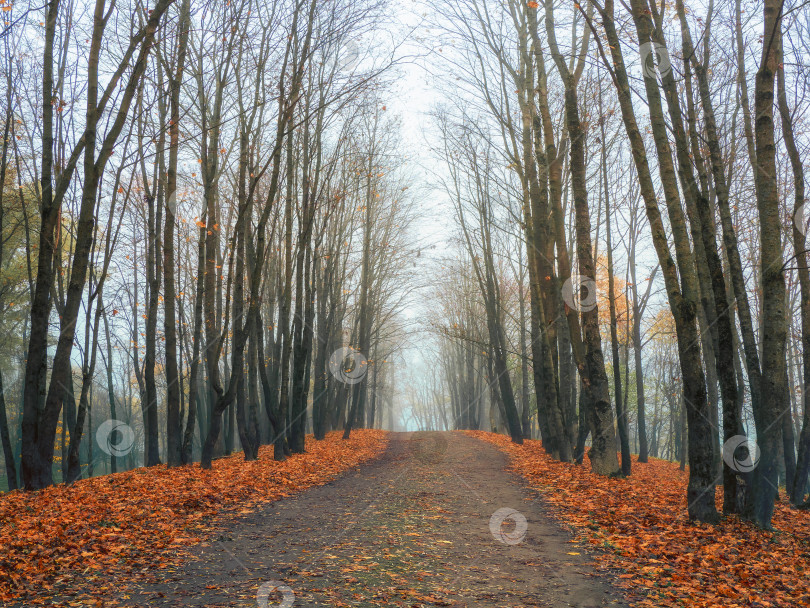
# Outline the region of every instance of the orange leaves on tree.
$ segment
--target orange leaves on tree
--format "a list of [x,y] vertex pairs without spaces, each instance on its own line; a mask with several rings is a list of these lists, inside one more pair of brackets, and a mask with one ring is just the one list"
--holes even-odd
[[169,469],[164,465],[82,480],[71,486],[56,485],[35,493],[16,491],[0,497],[0,605],[17,598],[27,605],[51,605],[57,591],[48,589],[57,584],[60,596],[72,596],[81,601],[73,605],[92,605],[112,591],[108,581],[115,579],[114,592],[122,592],[121,582],[137,581],[155,570],[177,567],[189,553],[188,549],[221,528],[228,514],[251,512],[265,504],[310,487],[325,484],[343,472],[381,454],[387,442],[385,431],[355,430],[348,442],[341,439],[342,433],[331,433],[322,441],[308,440],[306,453],[292,456],[283,462],[273,461],[273,446],[262,446],[258,461],[245,462],[242,453],[214,461],[212,470],[202,470],[197,464]]
[[[810,586],[806,575],[810,570],[810,512],[791,510],[787,502],[777,502],[773,523],[776,532],[763,531],[733,516],[724,518],[719,525],[696,524],[688,521],[686,498],[688,472],[680,471],[678,464],[652,458],[648,463],[633,462],[633,474],[625,479],[611,479],[592,473],[586,456],[583,466],[557,462],[544,452],[540,441],[526,441],[522,446],[514,445],[506,436],[470,430],[471,435],[494,444],[511,457],[512,469],[526,478],[530,485],[538,489],[562,522],[573,528],[578,540],[601,547],[596,559],[604,568],[624,570],[617,582],[639,601],[635,605],[645,608],[687,607],[692,608],[810,606]],[[718,487],[716,497],[718,510],[722,510],[722,487]]]

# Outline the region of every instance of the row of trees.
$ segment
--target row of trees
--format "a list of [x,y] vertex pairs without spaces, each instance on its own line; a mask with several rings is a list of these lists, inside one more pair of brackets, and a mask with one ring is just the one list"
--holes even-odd
[[164,462],[174,466],[198,460],[208,469],[215,457],[241,447],[247,459],[256,459],[260,445],[273,443],[275,458],[303,450],[308,429],[319,439],[330,429],[379,425],[395,383],[388,363],[405,334],[399,315],[412,270],[406,235],[415,217],[397,137],[398,126],[383,103],[392,56],[364,50],[358,41],[381,22],[384,6],[374,0],[321,3],[311,0],[194,3],[189,0],[119,3],[98,0],[87,5],[51,0],[43,10],[3,9],[10,26],[3,32],[4,131],[0,185],[0,327],[0,423],[8,488],[40,489],[59,479],[69,482],[91,473],[103,458],[105,471]]
[[[442,49],[455,77],[434,117],[439,141],[433,152],[445,168],[436,178],[455,208],[459,253],[450,263],[470,269],[468,278],[442,286],[444,302],[465,301],[464,307],[445,305],[432,322],[439,336],[455,426],[476,428],[483,420],[474,400],[489,397],[491,422],[503,425],[518,444],[536,427],[548,452],[562,461],[580,461],[589,435],[592,469],[604,475],[631,474],[631,447],[637,448],[640,462],[660,452],[689,461],[688,511],[693,520],[716,522],[715,487],[723,483],[723,512],[741,514],[769,527],[781,473],[793,505],[804,504],[810,467],[810,408],[806,399],[810,368],[810,288],[805,241],[803,157],[807,146],[801,124],[807,7],[765,0],[752,16],[740,2],[702,7],[634,0],[617,9],[611,0],[573,4],[513,0],[496,7],[477,0],[451,0],[441,3],[435,24],[442,34]],[[733,452],[740,436],[748,436],[749,456]],[[663,353],[667,340],[677,354],[677,362]],[[536,422],[531,398],[530,381],[536,396]]]
[[[393,377],[388,363],[407,333],[400,316],[419,249],[407,240],[414,213],[396,132],[382,99],[392,58],[356,43],[366,33],[379,40],[387,8],[375,0],[194,3],[188,0],[77,5],[68,0],[50,0],[43,11],[3,7],[4,132],[0,186],[0,339],[0,435],[9,485],[37,489],[51,484],[60,459],[62,480],[72,481],[92,459],[94,403],[139,429],[145,465],[211,460],[239,445],[250,460],[270,441],[276,457],[304,449],[305,432],[377,424],[392,401]],[[689,461],[689,517],[716,521],[715,486],[723,482],[723,508],[769,527],[782,470],[792,504],[805,502],[810,455],[810,285],[805,240],[802,118],[808,7],[767,0],[753,13],[740,3],[701,7],[633,0],[617,10],[611,0],[555,6],[554,2],[443,0],[430,7],[443,61],[430,63],[448,100],[434,112],[436,179],[455,212],[457,256],[446,261],[430,322],[438,332],[443,388],[434,374],[409,393],[410,413],[420,426],[504,427],[517,443],[537,432],[555,459],[581,462],[587,443],[592,467],[601,475],[631,474],[634,446],[642,462],[657,452]],[[726,452],[745,434],[758,445],[759,463]],[[108,468],[137,464],[112,453]],[[432,402],[449,405],[449,411],[431,411]],[[113,445],[130,435],[118,428]]]

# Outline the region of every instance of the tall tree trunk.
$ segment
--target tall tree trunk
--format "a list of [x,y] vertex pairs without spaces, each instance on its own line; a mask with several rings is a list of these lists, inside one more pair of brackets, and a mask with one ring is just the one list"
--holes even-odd
[[[102,294],[99,292],[99,301],[98,306],[101,308],[104,325],[106,348],[107,353],[106,360],[106,374],[108,402],[110,409],[110,420],[117,420],[117,412],[114,386],[112,370],[113,366],[112,358],[113,354],[111,335],[108,317],[103,303]],[[110,473],[116,473],[118,468],[117,457],[114,451],[110,455]]]
[[[713,296],[714,318],[716,329],[716,366],[723,402],[723,417],[724,439],[726,441],[741,433],[741,405],[737,389],[733,332],[724,274],[715,236],[716,230],[713,211],[706,194],[698,186],[691,170],[695,160],[699,169],[703,166],[699,148],[694,145],[690,156],[681,114],[677,106],[678,92],[671,71],[664,78],[668,104],[676,138],[680,173],[687,199],[696,209],[698,218],[690,218],[690,225],[699,227],[699,234],[693,235],[702,243],[706,266],[711,282],[711,288],[705,287]],[[708,89],[708,83],[702,66],[695,55],[682,1],[678,0],[676,6],[681,22],[684,57],[690,57],[696,68],[700,89]],[[738,473],[726,465],[723,469],[724,491],[724,512],[738,512]],[[719,150],[715,150],[712,166],[717,197],[728,197],[724,169],[718,158]],[[691,74],[687,63],[686,79],[687,93],[690,98],[689,118],[693,129],[696,121],[691,103]],[[706,122],[709,134],[716,139],[712,112]],[[701,97],[705,103],[708,96],[708,91]],[[710,14],[713,7],[710,3]]]
[[[12,73],[9,69],[7,73],[6,111],[2,149],[2,155],[0,159],[0,237],[5,234],[4,212],[5,208],[4,201],[6,177],[8,162],[9,137],[13,120],[12,89]],[[2,372],[0,370],[0,438],[3,448],[8,487],[9,491],[17,489],[18,484],[14,451],[12,447],[9,432]],[[4,244],[4,238],[0,238],[0,266],[3,262]],[[26,226],[26,237],[28,231]],[[23,200],[23,210],[25,205]]]
[[[369,151],[366,181],[365,220],[363,224],[363,246],[360,285],[360,300],[357,314],[359,319],[358,338],[358,349],[364,358],[368,356],[368,351],[370,343],[371,321],[370,291],[371,273],[371,244],[372,222],[372,209],[374,198],[371,178],[374,170],[376,158],[376,145],[372,143],[373,148]],[[343,439],[348,439],[359,413],[361,422],[363,412],[367,385],[365,372],[360,381],[351,386],[351,405],[344,429]],[[372,134],[372,141],[376,137],[379,118],[378,114],[374,119],[374,124]]]
[[[183,464],[189,464],[192,460],[194,428],[197,415],[197,403],[199,399],[200,381],[199,377],[203,316],[203,294],[205,287],[204,272],[197,272],[193,317],[192,354],[189,373],[189,390],[188,399],[189,405],[181,452],[181,460]],[[205,268],[205,227],[199,227],[198,242],[197,268]],[[200,428],[200,437],[205,436]]]
[[642,463],[648,462],[649,450],[646,420],[646,414],[643,365],[642,360],[641,317],[641,307],[639,303],[635,263],[635,242],[632,247],[631,259],[629,260],[631,275],[631,287],[633,299],[632,310],[633,317],[632,324],[632,339],[633,343],[637,407],[637,418],[639,441],[639,452],[638,461]]
[[[557,353],[559,387],[557,399],[569,445],[573,447],[577,439],[577,371],[583,360],[582,333],[577,309],[567,306],[563,299],[560,286],[571,279],[571,262],[565,236],[565,223],[562,202],[563,182],[564,136],[560,142],[560,153],[555,142],[554,126],[548,101],[548,90],[543,49],[546,43],[538,37],[537,14],[534,10],[528,12],[529,32],[531,36],[537,71],[537,103],[539,114],[533,122],[537,163],[540,170],[540,190],[542,195],[547,182],[549,204],[551,209],[551,225],[547,228],[551,236],[546,248],[537,248],[538,260],[554,259],[554,245],[556,245],[558,272],[556,277],[551,264],[545,275],[541,270],[538,279],[548,278],[549,306],[544,308],[546,322],[549,326],[548,332],[552,364]],[[552,334],[556,331],[558,345],[552,342]],[[580,408],[580,417],[586,409]],[[588,404],[580,399],[580,404]]]
[[18,487],[17,475],[13,448],[11,444],[7,417],[5,396],[2,372],[0,372],[0,439],[2,439],[3,450],[7,481],[9,491],[16,490]]
[[614,379],[614,396],[616,404],[616,417],[621,449],[621,469],[623,475],[630,475],[632,466],[630,450],[627,413],[622,398],[622,385],[616,307],[615,280],[613,262],[613,253],[609,189],[607,174],[607,150],[604,125],[605,117],[602,106],[602,96],[600,87],[599,94],[600,127],[602,146],[602,155],[601,159],[605,213],[608,281],[608,295],[613,375]]
[[24,486],[28,489],[40,489],[52,483],[51,463],[42,457],[37,447],[37,438],[40,433],[40,403],[45,398],[47,367],[47,343],[49,320],[52,304],[50,296],[55,272],[53,266],[55,246],[55,231],[61,203],[54,195],[53,183],[54,115],[54,97],[51,93],[54,89],[53,61],[55,36],[61,0],[50,0],[47,6],[43,46],[42,105],[42,137],[40,226],[37,261],[36,285],[32,297],[30,316],[31,329],[28,343],[24,382],[21,459],[21,473]]
[[[608,44],[611,60],[606,55],[599,38],[595,37],[605,64],[613,67],[612,76],[616,85],[624,124],[629,140],[657,256],[662,270],[669,302],[675,323],[686,407],[686,415],[689,420],[690,479],[687,491],[687,504],[690,518],[705,521],[716,521],[717,515],[714,499],[714,477],[712,469],[712,431],[709,423],[705,379],[700,358],[699,337],[696,324],[696,283],[692,258],[677,192],[659,96],[650,94],[650,115],[653,122],[653,131],[659,151],[659,163],[672,227],[675,234],[675,244],[678,261],[677,267],[670,253],[666,230],[658,206],[656,189],[652,179],[643,138],[638,127],[632,103],[631,91],[619,38],[615,27],[613,1],[606,0],[604,8],[598,7]],[[656,86],[649,77],[644,79],[647,88]],[[679,286],[679,273],[684,283]],[[688,442],[681,440],[682,448]]]
[[177,33],[178,38],[176,71],[173,75],[169,74],[170,97],[169,146],[169,162],[166,174],[166,198],[165,223],[163,239],[164,303],[165,368],[167,388],[167,426],[166,430],[167,446],[166,462],[170,467],[182,464],[182,423],[180,409],[180,380],[177,361],[177,333],[175,307],[176,303],[174,237],[176,218],[177,170],[179,143],[180,97],[190,25],[190,0],[183,0],[180,12],[180,21]]
[[528,355],[526,347],[526,336],[527,332],[526,315],[526,307],[524,285],[523,277],[520,277],[519,284],[519,332],[518,332],[520,344],[521,372],[521,419],[522,433],[525,438],[531,438],[530,411],[531,402],[530,397],[528,370]]
[[[804,413],[804,418],[799,441],[796,468],[792,486],[787,486],[792,505],[798,505],[803,503],[810,471],[810,391],[806,390],[810,385],[810,273],[808,266],[806,236],[805,232],[807,228],[806,219],[804,168],[794,137],[792,120],[785,89],[784,67],[780,61],[777,73],[778,104],[781,121],[781,129],[790,160],[793,173],[794,201],[792,234],[794,254],[796,258],[798,276],[800,287],[800,301],[803,384],[805,388],[801,393]],[[785,419],[791,422],[791,416],[786,414]]]
[[785,349],[787,333],[784,265],[776,171],[776,148],[774,136],[774,81],[781,59],[781,31],[782,3],[778,0],[765,0],[763,11],[763,47],[760,67],[757,73],[755,91],[756,194],[759,212],[762,285],[762,389],[761,412],[754,412],[761,458],[754,473],[751,517],[762,528],[770,528],[777,493],[778,473],[778,455],[781,431],[780,417],[788,410]]
[[[535,385],[539,413],[543,409],[542,434],[545,447],[556,458],[569,463],[573,458],[572,447],[565,423],[564,403],[561,399],[555,362],[557,337],[554,305],[557,301],[557,279],[552,261],[554,237],[550,222],[552,216],[549,203],[549,167],[542,141],[544,122],[535,112],[535,80],[537,84],[538,100],[542,113],[547,111],[542,52],[539,46],[536,13],[530,13],[528,24],[532,53],[525,47],[530,43],[525,35],[521,35],[522,54],[521,78],[518,82],[522,124],[521,133],[524,193],[530,205],[524,204],[524,217],[529,268],[530,296],[540,316],[537,320],[532,316],[533,323],[545,320],[535,331],[540,341],[534,354],[541,356],[533,361],[540,373],[535,372],[535,381],[541,378],[542,384]],[[530,437],[528,416],[523,416],[522,433]],[[536,80],[532,58],[537,61],[538,68]],[[553,133],[549,136],[553,146]]]
[[[569,71],[557,47],[551,2],[546,4],[546,28],[553,57],[565,85],[565,113],[570,142],[570,165],[575,214],[575,222],[579,271],[584,283],[571,282],[573,302],[572,308],[581,308],[584,352],[584,360],[579,365],[588,402],[588,419],[592,440],[589,456],[593,471],[603,475],[617,475],[620,470],[617,456],[613,414],[601,343],[598,307],[594,301],[588,300],[586,305],[580,305],[582,292],[595,289],[595,270],[587,192],[587,176],[585,162],[585,132],[580,121],[577,94],[578,71]],[[595,300],[595,293],[589,293],[589,297]],[[587,47],[587,41],[583,40],[583,47]]]
[[[80,397],[78,411],[75,422],[70,434],[70,443],[67,460],[67,471],[64,479],[65,483],[72,483],[81,478],[81,473],[79,452],[86,418],[89,418],[92,400],[92,383],[96,361],[98,334],[100,323],[100,308],[97,306],[93,328],[85,328],[88,335],[89,350],[85,355],[90,360],[85,362],[83,370]],[[85,320],[89,324],[91,316],[89,309]],[[92,331],[92,338],[89,337]]]
[[[142,405],[144,410],[146,443],[145,466],[160,465],[158,412],[159,406],[155,373],[156,361],[156,344],[159,300],[162,269],[160,260],[161,244],[159,233],[163,209],[164,191],[161,182],[153,182],[152,191],[146,194],[148,208],[147,227],[147,254],[146,261],[148,293],[146,319],[144,367],[143,371],[146,401]],[[159,139],[159,149],[163,149],[164,140],[163,131]],[[147,176],[144,170],[144,183],[147,183]],[[162,174],[163,170],[155,171],[156,175]]]

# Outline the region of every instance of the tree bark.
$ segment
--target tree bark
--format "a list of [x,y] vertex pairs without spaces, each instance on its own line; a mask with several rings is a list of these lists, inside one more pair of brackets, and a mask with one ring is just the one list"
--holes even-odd
[[[806,220],[804,168],[802,160],[794,138],[792,117],[789,109],[785,87],[784,67],[780,62],[777,73],[777,93],[781,124],[781,129],[793,171],[794,203],[792,229],[793,246],[800,288],[800,301],[803,385],[802,397],[804,416],[798,447],[798,454],[792,486],[788,484],[788,492],[792,505],[797,506],[803,503],[810,471],[810,393],[806,390],[810,385],[810,273],[808,266],[806,235]],[[792,424],[791,416],[784,417]]]
[[[585,134],[579,116],[577,93],[578,72],[573,72],[568,69],[557,47],[551,2],[546,4],[546,27],[552,54],[565,86],[565,113],[570,142],[570,158],[571,178],[574,204],[578,262],[580,275],[588,284],[572,284],[573,298],[579,298],[582,290],[595,289],[595,270],[587,192],[587,177],[585,163]],[[602,475],[617,475],[620,470],[617,456],[613,414],[601,343],[598,313],[596,302],[583,306],[581,313],[583,334],[584,360],[578,364],[589,404],[588,419],[592,440],[592,446],[589,452],[592,469]],[[587,47],[587,42],[583,40],[583,47]]]
[[[607,0],[603,8],[593,2],[600,13],[612,61],[608,60],[599,38],[594,36],[606,66],[613,66],[611,74],[617,89],[623,121],[629,140],[657,256],[663,273],[668,299],[675,323],[686,407],[686,414],[689,420],[691,462],[687,501],[690,518],[702,521],[717,521],[717,514],[714,499],[714,477],[711,466],[712,431],[709,423],[705,379],[700,358],[699,337],[696,324],[696,290],[692,258],[676,188],[673,193],[674,173],[658,94],[650,96],[650,113],[659,154],[659,163],[672,225],[678,262],[677,267],[670,253],[666,230],[658,207],[656,189],[652,179],[643,138],[638,128],[632,103],[631,90],[618,35],[615,27],[613,1]],[[683,281],[683,292],[679,280],[679,273]],[[653,88],[655,83],[644,83]]]
[[166,456],[168,467],[182,465],[182,423],[180,409],[180,380],[177,361],[177,333],[175,308],[176,304],[174,236],[176,219],[177,171],[179,145],[180,93],[183,77],[190,25],[190,0],[183,0],[180,12],[180,21],[178,29],[177,60],[175,74],[169,75],[170,97],[169,146],[169,162],[166,174],[166,197],[165,222],[163,240],[164,304],[165,366],[167,389],[167,452]]
[[777,493],[778,473],[778,455],[781,431],[780,417],[785,415],[789,401],[787,397],[785,348],[787,333],[784,265],[776,171],[776,148],[774,136],[774,80],[781,58],[781,31],[782,3],[778,0],[765,0],[763,10],[763,47],[760,67],[757,73],[755,91],[756,196],[759,213],[762,286],[762,389],[761,412],[754,412],[761,458],[754,472],[753,489],[753,502],[750,506],[750,516],[760,526],[769,530]]

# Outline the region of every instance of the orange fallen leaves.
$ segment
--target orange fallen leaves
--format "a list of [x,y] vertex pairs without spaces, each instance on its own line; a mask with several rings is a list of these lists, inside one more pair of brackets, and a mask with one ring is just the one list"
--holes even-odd
[[[725,517],[717,526],[690,523],[687,517],[686,490],[689,475],[676,464],[653,458],[647,463],[633,462],[633,473],[628,479],[609,479],[592,473],[587,459],[583,467],[553,461],[544,451],[539,441],[527,441],[520,447],[503,435],[469,430],[470,435],[494,444],[511,457],[511,467],[541,493],[563,522],[572,526],[578,540],[601,547],[595,558],[604,567],[624,570],[617,583],[638,599],[637,605],[646,608],[685,606],[692,608],[734,607],[787,607],[810,606],[810,512],[792,510],[785,502],[777,504],[773,520],[774,532],[763,531],[735,517]],[[717,489],[718,510],[722,507],[722,488]]]
[[176,567],[189,554],[187,550],[223,525],[227,514],[247,514],[265,504],[307,488],[327,483],[343,472],[381,454],[388,440],[385,431],[356,430],[349,441],[343,441],[340,433],[331,433],[322,441],[308,440],[307,452],[278,463],[272,460],[272,446],[261,447],[258,462],[245,462],[241,453],[214,461],[212,471],[201,470],[198,464],[170,469],[164,465],[79,481],[72,486],[57,485],[35,493],[16,491],[0,497],[0,602],[25,598],[27,604],[45,604],[44,595],[92,594],[92,589],[114,579],[120,592],[121,583],[159,568]]

